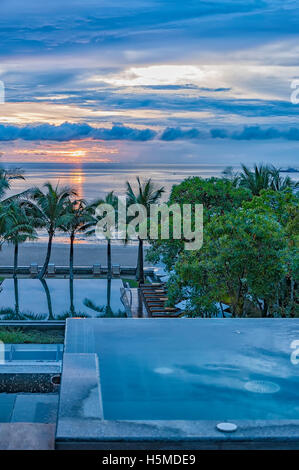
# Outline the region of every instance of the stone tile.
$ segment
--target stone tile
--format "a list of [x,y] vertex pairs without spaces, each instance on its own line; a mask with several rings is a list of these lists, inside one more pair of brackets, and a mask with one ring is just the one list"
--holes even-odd
[[10,422],[16,398],[16,394],[11,394],[1,393],[0,396],[0,423]]
[[6,423],[0,426],[0,450],[53,450],[55,441],[55,424],[19,423]]
[[57,418],[58,398],[58,394],[21,394],[17,396],[11,420],[13,422],[51,423],[55,423]]

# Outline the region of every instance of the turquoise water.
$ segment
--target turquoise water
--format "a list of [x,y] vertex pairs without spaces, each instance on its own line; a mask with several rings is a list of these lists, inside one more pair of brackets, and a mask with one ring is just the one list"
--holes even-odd
[[299,320],[227,319],[120,319],[115,320],[103,319],[99,320],[71,320],[67,327],[66,352],[83,353],[97,352],[99,358],[100,380],[105,419],[128,420],[189,420],[278,419],[299,419],[299,365],[292,364],[290,357],[292,351],[290,344],[295,339],[299,339]]
[[[107,279],[74,279],[73,289],[69,279],[48,279],[43,283],[37,279],[18,279],[16,284],[13,279],[5,279],[1,285],[2,289],[0,293],[0,319],[18,319],[18,312],[20,317],[26,319],[39,319],[43,320],[52,319],[62,319],[66,316],[79,316],[83,315],[95,317],[109,314],[107,309],[108,304],[110,314],[118,316],[123,314],[124,308],[120,298],[120,290],[123,282],[119,279],[112,279],[110,287]],[[72,292],[73,290],[73,303],[71,303]]]

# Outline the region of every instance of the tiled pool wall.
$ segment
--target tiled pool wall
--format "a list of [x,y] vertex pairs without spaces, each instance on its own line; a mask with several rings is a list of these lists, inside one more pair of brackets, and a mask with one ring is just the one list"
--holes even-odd
[[58,392],[59,389],[63,350],[63,345],[59,344],[19,344],[13,345],[5,344],[4,361],[0,366],[0,393],[47,393]]

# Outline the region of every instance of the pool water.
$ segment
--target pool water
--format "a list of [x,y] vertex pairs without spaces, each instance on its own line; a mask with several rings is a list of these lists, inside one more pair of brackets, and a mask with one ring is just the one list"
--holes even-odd
[[99,320],[68,320],[65,351],[69,353],[98,353],[104,418],[108,420],[181,420],[288,419],[299,419],[299,366],[291,362],[291,342],[299,338],[299,320],[279,319],[118,319],[114,320],[103,319]]
[[42,320],[53,319],[63,319],[68,316],[124,316],[124,307],[120,299],[120,290],[123,282],[119,279],[112,279],[110,282],[105,279],[74,279],[73,284],[67,279],[47,279],[42,282],[38,279],[18,279],[16,282],[12,279],[5,279],[1,285],[0,300],[0,320],[29,319],[38,319]]

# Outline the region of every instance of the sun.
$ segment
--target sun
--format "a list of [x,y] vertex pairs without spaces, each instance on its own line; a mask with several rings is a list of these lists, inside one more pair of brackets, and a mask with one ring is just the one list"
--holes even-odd
[[82,150],[78,150],[76,151],[72,151],[71,154],[72,157],[82,157],[86,156],[86,151]]

